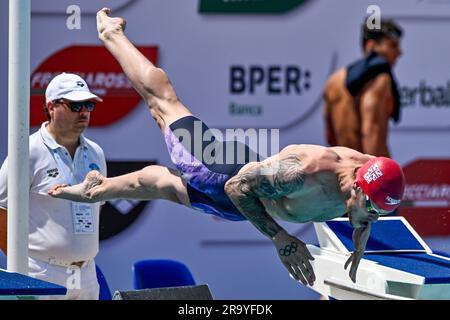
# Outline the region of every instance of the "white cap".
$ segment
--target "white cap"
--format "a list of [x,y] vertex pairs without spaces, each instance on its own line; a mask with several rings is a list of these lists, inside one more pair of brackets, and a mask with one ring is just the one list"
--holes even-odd
[[94,94],[90,92],[87,84],[84,79],[79,76],[75,74],[66,73],[62,73],[51,80],[46,89],[46,102],[52,101],[63,98],[68,100],[77,102],[89,100],[94,99],[98,101],[102,102],[103,100]]

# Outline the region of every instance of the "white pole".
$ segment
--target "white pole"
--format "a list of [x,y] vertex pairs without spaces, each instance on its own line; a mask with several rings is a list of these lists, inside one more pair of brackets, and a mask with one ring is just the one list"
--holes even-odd
[[29,212],[29,110],[30,88],[30,40],[31,6],[30,0],[9,0],[9,80],[8,143],[8,187],[7,266],[8,270],[28,275],[28,234]]

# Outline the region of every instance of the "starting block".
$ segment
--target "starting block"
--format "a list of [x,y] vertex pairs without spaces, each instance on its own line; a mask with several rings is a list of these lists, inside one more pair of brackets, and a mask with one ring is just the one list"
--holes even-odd
[[60,295],[65,295],[68,290],[64,287],[37,279],[17,273],[7,271],[7,270],[0,269],[0,299],[35,299],[39,296]]
[[450,299],[450,258],[435,254],[432,251],[403,217],[382,217],[371,226],[371,235],[356,275],[356,283],[352,282],[348,274],[350,266],[345,270],[344,265],[353,250],[352,232],[353,228],[349,222],[348,218],[339,218],[327,222],[314,224],[320,246],[307,245],[315,260],[310,262],[315,270],[316,280],[311,288],[321,294],[336,299],[392,300],[429,299]]

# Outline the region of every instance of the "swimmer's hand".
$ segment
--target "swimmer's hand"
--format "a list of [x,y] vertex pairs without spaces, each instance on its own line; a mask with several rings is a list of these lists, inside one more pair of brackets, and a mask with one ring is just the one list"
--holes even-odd
[[106,178],[99,172],[94,170],[89,172],[86,176],[85,180],[81,183],[73,186],[69,186],[66,184],[57,185],[48,191],[49,195],[55,198],[65,199],[77,202],[83,202],[94,203],[100,201],[99,197],[102,192],[103,187],[103,183]]
[[109,8],[104,8],[97,12],[97,28],[99,39],[103,41],[110,39],[114,35],[119,34],[123,34],[125,30],[126,26],[126,20],[122,18],[118,17],[108,17],[112,10]]
[[300,281],[305,285],[309,284],[311,287],[316,279],[316,278],[312,267],[309,260],[315,260],[304,243],[298,239],[290,235],[284,230],[282,230],[273,237],[273,242],[277,250],[279,257],[284,265],[295,280]]
[[346,262],[344,266],[345,271],[350,263],[351,263],[351,267],[349,271],[349,275],[351,279],[355,284],[356,280],[356,275],[359,264],[364,253],[364,251],[353,251],[349,258]]
[[351,279],[355,284],[356,280],[356,275],[358,267],[362,258],[363,257],[367,242],[370,236],[371,224],[372,220],[371,219],[367,220],[358,221],[353,220],[352,224],[355,228],[353,231],[352,237],[354,242],[354,250],[349,258],[344,265],[344,269],[346,269],[351,262],[351,267],[349,273]]

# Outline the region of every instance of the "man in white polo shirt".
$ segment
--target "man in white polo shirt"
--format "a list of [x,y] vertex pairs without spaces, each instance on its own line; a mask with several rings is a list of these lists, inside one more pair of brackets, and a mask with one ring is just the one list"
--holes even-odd
[[[68,287],[68,295],[56,298],[67,299],[98,299],[99,291],[94,260],[99,248],[99,212],[100,208],[99,204],[88,205],[50,197],[46,191],[56,184],[63,183],[77,184],[82,181],[88,172],[95,169],[106,174],[106,163],[103,151],[98,145],[83,136],[83,131],[89,126],[90,112],[94,111],[95,101],[103,101],[90,91],[87,84],[79,75],[64,73],[55,77],[47,86],[45,111],[48,121],[43,123],[39,131],[30,136],[30,210],[29,233],[29,275],[44,280]],[[0,249],[6,253],[7,181],[7,158],[0,169]]]

